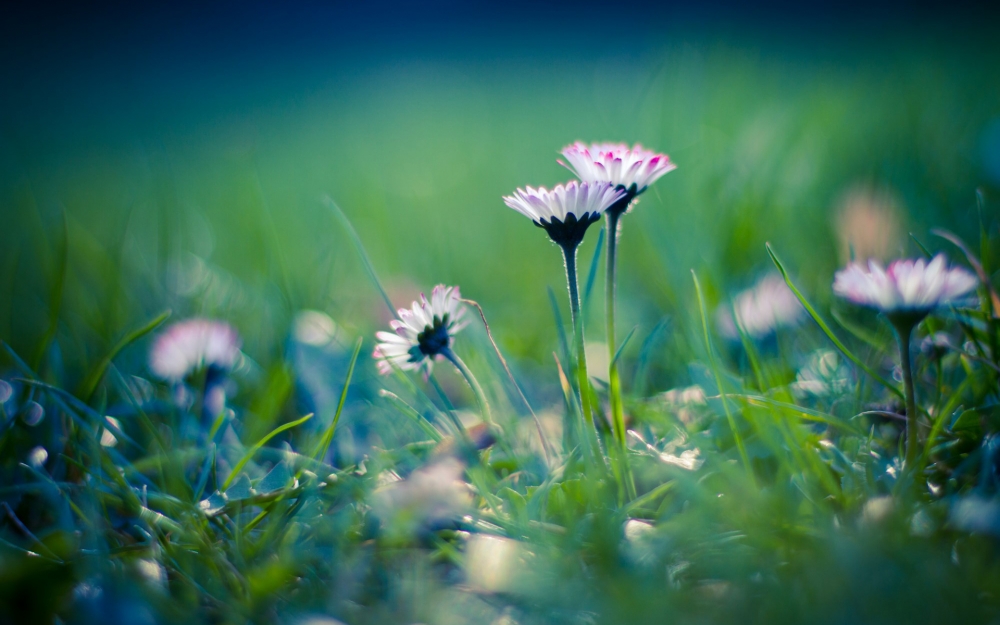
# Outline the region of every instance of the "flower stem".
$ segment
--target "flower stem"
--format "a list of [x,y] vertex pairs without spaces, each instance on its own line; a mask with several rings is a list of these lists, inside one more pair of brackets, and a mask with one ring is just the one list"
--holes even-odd
[[440,352],[444,357],[454,364],[470,386],[473,391],[480,409],[484,421],[491,426],[495,425],[492,418],[488,403],[486,399],[484,391],[471,371],[463,361],[452,351],[450,347],[446,347]]
[[576,262],[577,258],[577,245],[571,246],[562,246],[565,260],[572,322],[574,330],[575,345],[577,353],[577,375],[580,395],[581,417],[580,429],[581,445],[586,441],[586,446],[595,458],[599,457],[595,426],[594,426],[585,348],[583,318],[581,314]]
[[619,222],[623,212],[616,210],[606,211],[608,239],[606,271],[606,328],[609,357],[609,395],[612,413],[612,424],[620,464],[619,471],[629,499],[634,499],[636,495],[635,487],[628,460],[620,376],[615,358],[617,352],[616,335],[616,276],[617,244],[620,227]]
[[900,358],[904,384],[906,407],[907,428],[906,439],[906,454],[905,458],[907,469],[915,466],[917,450],[918,426],[918,417],[912,372],[910,346],[913,325],[907,324],[898,324],[896,328],[900,351]]

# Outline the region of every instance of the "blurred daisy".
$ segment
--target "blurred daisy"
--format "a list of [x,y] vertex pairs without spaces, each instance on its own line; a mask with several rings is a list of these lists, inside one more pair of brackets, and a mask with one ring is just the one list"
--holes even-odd
[[609,182],[582,182],[572,181],[563,185],[557,185],[550,191],[543,187],[533,188],[517,189],[512,196],[504,196],[504,202],[511,208],[530,218],[538,226],[546,230],[552,240],[564,248],[575,249],[582,240],[587,229],[591,224],[599,220],[603,212],[626,195],[624,191],[617,189]]
[[394,332],[379,331],[376,335],[379,341],[373,352],[380,373],[384,375],[391,373],[393,369],[412,370],[422,369],[429,374],[436,356],[449,356],[451,343],[455,334],[468,323],[462,319],[466,310],[462,303],[459,288],[437,285],[432,291],[432,296],[429,301],[422,293],[419,300],[414,302],[411,309],[398,309],[399,319],[389,322]]
[[372,504],[375,512],[384,522],[397,528],[440,527],[461,518],[471,510],[473,499],[470,487],[464,480],[465,464],[453,457],[448,457],[413,471],[405,480],[386,481],[373,493]]
[[584,182],[607,182],[626,192],[623,201],[614,206],[612,210],[624,212],[633,198],[645,191],[648,186],[665,174],[677,168],[667,155],[656,153],[637,144],[631,147],[623,143],[598,143],[587,145],[581,142],[577,142],[561,150],[566,161],[561,160],[557,161],[571,171]]
[[894,261],[886,270],[876,261],[869,261],[867,268],[854,262],[836,274],[833,288],[836,294],[858,305],[874,308],[890,315],[898,313],[926,314],[938,307],[954,303],[976,287],[979,282],[973,274],[959,267],[948,267],[944,255],[938,255],[928,263],[923,259]]
[[906,404],[907,427],[906,444],[906,466],[912,466],[916,462],[919,444],[918,417],[910,347],[913,330],[917,323],[936,308],[954,303],[976,288],[978,281],[973,274],[959,267],[948,267],[943,255],[938,255],[928,263],[924,259],[895,261],[886,269],[874,261],[869,261],[867,268],[853,262],[836,274],[833,289],[840,296],[856,304],[876,309],[884,313],[895,328],[900,352],[900,359]]
[[772,273],[764,276],[750,288],[739,293],[732,301],[732,305],[724,304],[717,309],[716,317],[718,326],[723,335],[731,339],[738,339],[740,335],[738,328],[754,339],[766,337],[781,327],[796,325],[802,318],[805,312],[800,303],[780,275]]
[[173,325],[155,340],[150,356],[150,368],[154,375],[168,381],[181,381],[188,375],[203,368],[231,370],[239,358],[241,342],[239,336],[233,327],[224,322],[202,319],[189,319]]
[[852,261],[864,263],[870,260],[883,260],[897,253],[905,239],[902,215],[904,211],[896,195],[888,188],[875,188],[865,185],[852,186],[841,198],[836,213],[835,227],[839,240],[840,254],[844,262]]

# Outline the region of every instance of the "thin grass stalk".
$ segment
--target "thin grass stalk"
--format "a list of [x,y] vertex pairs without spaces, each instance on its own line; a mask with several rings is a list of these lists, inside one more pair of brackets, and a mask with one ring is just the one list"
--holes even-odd
[[[582,423],[579,430],[582,437],[587,438],[586,442],[594,458],[600,457],[597,444],[597,432],[594,424],[585,348],[584,331],[577,275],[577,246],[563,246],[563,250],[566,270],[572,323],[574,332],[574,340],[577,353],[577,380],[579,388]],[[580,441],[581,445],[586,441]]]
[[906,409],[906,466],[912,469],[917,457],[918,417],[912,371],[910,349],[912,326],[908,327],[901,325],[896,328],[899,342],[900,358],[904,384]]
[[606,322],[607,344],[609,355],[609,401],[611,406],[613,431],[621,476],[629,500],[635,499],[636,491],[628,460],[628,455],[621,391],[621,382],[617,362],[616,327],[616,285],[617,243],[619,234],[621,211],[610,210],[606,212],[608,237],[606,271]]
[[453,351],[450,347],[447,347],[440,353],[456,367],[465,379],[473,391],[480,409],[484,421],[491,426],[495,425],[491,415],[490,409],[484,392],[478,381],[464,362]]

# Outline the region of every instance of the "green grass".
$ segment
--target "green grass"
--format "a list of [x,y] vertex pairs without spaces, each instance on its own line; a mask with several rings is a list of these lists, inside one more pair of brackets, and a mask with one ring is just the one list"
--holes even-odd
[[[944,331],[962,351],[914,354],[919,406],[926,413],[918,475],[898,467],[901,401],[890,389],[897,357],[886,321],[834,301],[829,285],[840,260],[834,218],[842,194],[859,183],[892,189],[906,215],[894,253],[917,257],[921,244],[966,264],[963,252],[928,230],[940,226],[958,233],[992,278],[998,259],[995,190],[981,165],[981,132],[1000,111],[994,53],[910,45],[798,57],[758,47],[677,43],[641,60],[416,61],[335,76],[312,91],[226,115],[213,108],[141,130],[138,143],[111,133],[105,143],[30,142],[0,186],[0,333],[5,380],[13,387],[0,421],[0,622],[294,623],[308,615],[328,614],[347,623],[986,622],[1000,614],[996,445],[1000,329],[989,308],[948,310],[921,323],[916,340]],[[654,185],[624,220],[619,269],[619,340],[636,328],[619,356],[637,497],[625,500],[607,468],[587,461],[570,432],[574,403],[566,310],[560,250],[499,199],[517,186],[560,183],[571,176],[554,162],[559,148],[575,139],[639,141],[670,154],[680,167]],[[389,313],[372,273],[397,307],[438,283],[461,284],[462,294],[481,303],[509,376],[474,311],[454,347],[483,386],[498,427],[493,445],[468,446],[477,399],[447,361],[431,377],[376,374],[369,352]],[[243,337],[244,360],[230,378],[228,408],[209,435],[195,428],[205,376],[188,379],[189,404],[150,375],[145,359],[167,308],[171,323],[197,314],[231,321]],[[726,340],[716,332],[714,310],[772,265],[767,241],[825,328],[809,319],[766,340]],[[440,493],[427,486],[408,499],[388,484],[439,484],[426,475],[446,457],[460,462],[462,512],[435,516],[426,509]],[[838,387],[827,395],[801,394],[794,384],[810,357],[820,350],[841,350]],[[596,275],[585,311],[589,342],[603,343],[602,271],[588,272],[599,235],[595,225],[580,251],[581,283]],[[292,340],[293,319],[304,308],[326,311],[337,323],[332,343],[319,347]],[[483,535],[515,540],[513,561],[476,561]],[[705,400],[676,403],[662,393],[696,384]],[[549,436],[550,464],[515,380]],[[324,198],[342,207],[370,261],[369,272],[351,233]],[[595,393],[607,409],[606,372],[591,362]],[[628,520],[649,522],[651,530],[626,538]],[[41,424],[28,425],[31,401],[45,409]],[[605,450],[611,443],[609,421],[597,419]],[[40,445],[49,455],[40,465],[27,457]],[[100,444],[104,429],[118,438],[114,447]]]

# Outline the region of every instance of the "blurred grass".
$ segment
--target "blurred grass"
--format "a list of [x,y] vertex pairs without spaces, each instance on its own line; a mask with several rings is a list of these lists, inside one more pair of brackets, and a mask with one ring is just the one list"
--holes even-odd
[[[994,187],[981,165],[983,131],[1000,112],[995,49],[872,38],[831,50],[784,43],[662,43],[631,55],[560,55],[390,59],[359,66],[305,67],[291,80],[275,70],[231,94],[205,80],[159,83],[151,93],[164,95],[153,108],[135,110],[106,83],[77,88],[107,98],[100,116],[67,108],[61,115],[7,111],[6,155],[0,189],[2,267],[0,333],[24,354],[44,335],[52,281],[57,274],[60,212],[67,213],[69,272],[59,325],[66,358],[95,357],[95,345],[113,343],[127,328],[165,308],[233,319],[254,357],[270,363],[294,309],[326,309],[338,322],[367,334],[386,317],[348,239],[319,199],[328,193],[351,218],[398,306],[438,282],[461,284],[464,295],[483,302],[503,348],[517,358],[544,363],[553,343],[546,288],[563,282],[558,250],[499,199],[519,185],[552,185],[571,176],[554,162],[559,148],[575,139],[639,141],[670,154],[680,167],[654,187],[623,225],[621,329],[639,325],[642,339],[665,314],[685,323],[692,267],[702,274],[710,302],[769,266],[763,243],[771,241],[807,289],[823,301],[837,258],[831,211],[843,191],[858,182],[893,188],[907,209],[906,226],[927,241],[927,227],[946,222],[967,236],[976,230],[974,189],[984,186],[989,207]],[[589,237],[580,256],[587,262],[596,238]],[[47,124],[46,133],[34,137],[30,129]]]

